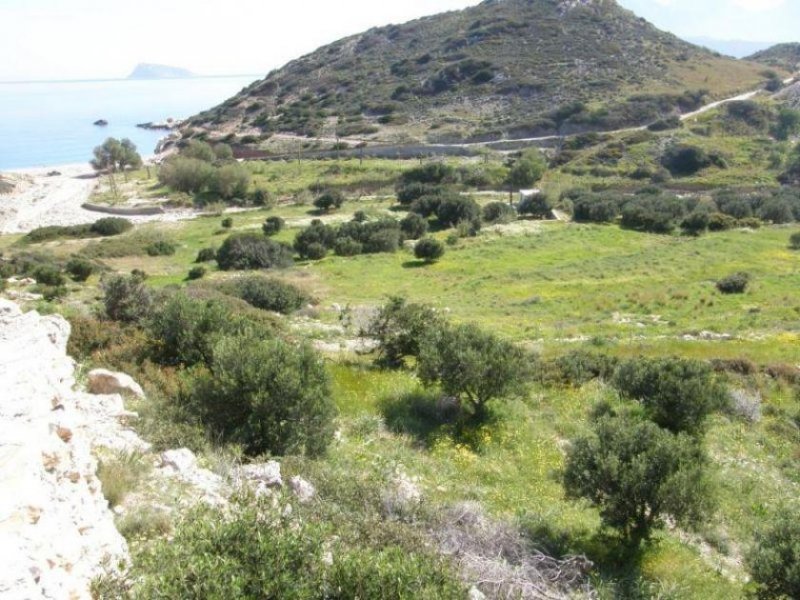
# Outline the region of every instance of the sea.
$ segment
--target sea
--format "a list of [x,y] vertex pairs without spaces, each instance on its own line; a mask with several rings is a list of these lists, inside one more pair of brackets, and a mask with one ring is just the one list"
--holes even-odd
[[[239,76],[160,80],[115,80],[0,83],[0,171],[88,162],[92,157],[92,150],[109,137],[128,138],[134,142],[142,156],[152,155],[159,140],[169,132],[150,131],[135,127],[140,123],[186,118],[217,105],[262,76]],[[94,122],[102,119],[108,122],[106,127],[94,126]]]

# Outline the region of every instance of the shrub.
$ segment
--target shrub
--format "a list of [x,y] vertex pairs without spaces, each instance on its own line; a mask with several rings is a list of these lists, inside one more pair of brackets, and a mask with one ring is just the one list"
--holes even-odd
[[127,277],[120,275],[114,275],[101,282],[101,287],[104,293],[104,310],[107,317],[115,321],[126,322],[139,322],[148,315],[152,302],[152,296],[149,290],[144,284],[144,278],[140,275],[132,275]]
[[289,314],[299,309],[308,301],[308,297],[297,287],[278,280],[255,276],[238,280],[235,284],[235,292],[237,296],[252,306],[260,309]]
[[510,189],[529,188],[538,182],[544,174],[547,168],[547,162],[542,152],[537,149],[532,149],[524,151],[519,159],[515,161],[508,172],[507,183]]
[[204,248],[199,251],[195,262],[198,263],[208,262],[212,261],[216,259],[216,252],[217,252],[215,248]]
[[191,139],[187,143],[180,151],[180,155],[184,157],[199,160],[210,163],[216,160],[217,156],[210,144],[199,140]]
[[538,192],[524,197],[519,204],[517,208],[520,215],[529,215],[541,219],[547,219],[551,217],[552,206],[551,203],[545,194]]
[[233,234],[225,240],[215,256],[220,270],[236,270],[282,268],[290,266],[293,262],[291,249],[286,245],[275,242],[255,233]]
[[363,243],[363,251],[366,253],[389,253],[396,252],[400,245],[400,234],[399,227],[396,223],[394,227],[381,228],[374,231],[367,236]]
[[178,156],[168,160],[161,166],[158,176],[160,183],[176,191],[187,193],[198,193],[206,189],[214,176],[214,167],[203,160]]
[[252,203],[256,206],[269,208],[275,205],[275,201],[272,195],[269,191],[259,187],[252,191],[250,198]]
[[444,197],[436,210],[437,219],[443,227],[452,227],[461,222],[479,223],[481,216],[481,207],[472,199],[467,197],[455,196]]
[[43,264],[38,266],[33,270],[32,275],[36,282],[43,285],[56,287],[64,285],[66,282],[65,277],[58,266],[51,264]]
[[581,350],[575,350],[543,364],[540,373],[540,378],[546,383],[555,383],[563,385],[581,386],[595,379],[611,380],[619,361],[615,357]]
[[316,260],[325,256],[327,250],[333,248],[337,235],[336,230],[320,221],[313,221],[310,226],[298,233],[295,238],[294,244],[294,248],[301,258]]
[[423,238],[417,242],[414,248],[415,257],[428,263],[434,262],[442,257],[446,251],[443,243],[433,238]]
[[438,186],[416,182],[411,182],[407,183],[401,184],[396,187],[396,194],[398,202],[403,205],[407,205],[424,196],[434,194],[437,192]]
[[169,240],[159,240],[150,244],[146,247],[146,251],[149,256],[171,256],[175,254],[177,250],[177,245]]
[[324,452],[333,437],[333,421],[335,410],[325,365],[308,345],[294,346],[279,339],[264,339],[252,333],[222,338],[214,347],[209,371],[200,375],[192,386],[191,401],[202,421],[225,441],[240,444],[248,455],[255,456],[269,452],[274,455],[301,454],[318,455]]
[[221,336],[235,331],[238,323],[229,310],[219,302],[199,300],[190,298],[183,293],[175,293],[153,311],[145,323],[145,329],[153,341],[150,347],[150,356],[159,364],[169,366],[206,364],[210,362],[214,345]]
[[280,217],[276,216],[272,216],[267,218],[262,226],[262,230],[264,234],[269,237],[273,236],[277,234],[285,228],[285,221]]
[[679,524],[696,523],[708,512],[708,484],[703,471],[704,458],[698,445],[683,434],[676,436],[651,422],[617,417],[601,417],[591,434],[574,440],[568,451],[564,473],[564,486],[568,497],[587,499],[598,507],[604,525],[617,529],[625,541],[635,546],[649,539],[653,530],[663,527],[665,518],[669,516]]
[[95,269],[94,264],[89,260],[85,258],[76,256],[71,258],[67,263],[65,269],[75,282],[85,282],[93,273]]
[[191,281],[192,280],[198,280],[203,278],[207,273],[207,269],[202,266],[197,266],[190,269],[187,275],[187,279]]
[[[145,598],[227,598],[233,600],[248,598],[300,599],[319,598],[384,598],[388,600],[419,598],[435,598],[443,600],[460,600],[468,596],[451,566],[434,553],[411,551],[388,543],[377,549],[361,544],[337,543],[330,549],[330,534],[316,519],[299,519],[291,526],[279,519],[263,518],[274,510],[269,505],[238,499],[229,512],[207,507],[194,509],[178,523],[174,535],[146,546],[134,567],[135,596]],[[330,550],[335,558],[331,565],[326,564],[325,555]]]
[[683,219],[680,225],[681,229],[687,234],[696,236],[706,232],[709,226],[709,213],[704,210],[695,210]]
[[112,236],[121,234],[128,231],[133,228],[133,224],[126,219],[117,217],[106,217],[95,221],[90,227],[91,232],[101,236]]
[[800,250],[800,232],[796,232],[790,236],[789,244],[789,248],[793,250]]
[[716,284],[717,289],[724,294],[741,294],[745,292],[751,279],[750,275],[745,272],[739,272],[728,276],[718,281]]
[[444,324],[443,318],[432,307],[420,304],[409,304],[404,298],[392,297],[385,305],[380,308],[375,316],[360,334],[373,339],[378,343],[378,357],[376,362],[384,367],[396,368],[402,366],[408,357],[418,357],[423,339],[439,330]]
[[415,213],[409,213],[405,218],[400,221],[400,229],[405,239],[420,239],[428,232],[428,223],[426,219]]
[[684,144],[677,144],[668,148],[662,159],[663,166],[667,168],[672,175],[677,176],[686,176],[693,175],[703,169],[711,165],[712,161],[707,152],[701,148],[695,146]]
[[573,199],[573,217],[576,222],[608,223],[613,221],[620,215],[620,204],[618,200],[610,197],[581,193]]
[[222,228],[226,229],[230,229],[234,226],[233,225],[234,222],[232,217],[227,217],[222,220],[221,224]]
[[444,393],[459,398],[468,405],[474,418],[479,421],[486,418],[488,411],[487,403],[494,399],[522,393],[525,389],[529,373],[529,358],[524,351],[511,343],[503,340],[472,325],[444,326],[433,335],[427,335],[421,342],[417,368],[418,375],[425,385],[438,384]]
[[516,219],[517,212],[513,206],[509,204],[501,202],[493,202],[484,206],[482,212],[483,220],[488,223],[508,223]]
[[148,463],[140,453],[118,453],[113,456],[102,458],[98,461],[97,476],[100,481],[103,494],[111,508],[120,505],[127,495],[135,489],[150,467]]
[[758,213],[759,218],[764,221],[776,224],[784,224],[793,222],[795,219],[791,206],[784,200],[779,198],[775,198],[767,201],[763,204]]
[[366,212],[362,210],[358,210],[353,214],[353,218],[352,220],[358,223],[363,223],[368,222],[369,218]]
[[235,198],[244,198],[247,194],[251,179],[250,171],[243,165],[235,163],[233,164],[227,164],[212,171],[208,184],[209,190],[225,200],[231,200]]
[[708,215],[708,229],[715,232],[722,231],[726,231],[732,229],[738,225],[737,221],[734,217],[718,212],[713,212]]
[[678,359],[641,359],[622,362],[614,374],[613,384],[622,396],[640,402],[649,418],[660,426],[675,433],[682,432],[693,434],[699,433],[702,429],[706,418],[710,413],[723,407],[726,401],[725,388],[718,380],[710,367],[697,361]]
[[798,514],[785,508],[756,534],[755,544],[747,554],[746,561],[756,587],[758,598],[800,598],[800,519]]
[[326,257],[328,251],[326,247],[319,243],[311,243],[305,249],[303,258],[310,260],[320,260]]
[[329,190],[316,198],[313,203],[315,207],[324,212],[329,212],[333,209],[340,209],[345,200],[344,195],[339,191],[333,190]]
[[359,242],[349,237],[343,237],[338,239],[337,239],[334,250],[337,256],[348,257],[356,256],[362,253],[363,249],[363,245]]

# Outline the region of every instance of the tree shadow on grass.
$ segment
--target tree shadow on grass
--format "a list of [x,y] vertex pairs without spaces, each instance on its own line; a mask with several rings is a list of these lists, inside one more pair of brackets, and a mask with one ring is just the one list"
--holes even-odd
[[428,266],[432,263],[421,260],[413,260],[409,261],[402,262],[402,267],[408,269],[413,269],[422,268]]
[[412,436],[425,447],[431,447],[435,441],[443,436],[450,437],[453,441],[467,445],[474,450],[478,450],[480,436],[476,435],[479,429],[493,423],[495,418],[490,414],[480,419],[465,411],[458,399],[444,396],[439,392],[420,389],[397,396],[384,397],[378,405],[387,425],[391,431]]

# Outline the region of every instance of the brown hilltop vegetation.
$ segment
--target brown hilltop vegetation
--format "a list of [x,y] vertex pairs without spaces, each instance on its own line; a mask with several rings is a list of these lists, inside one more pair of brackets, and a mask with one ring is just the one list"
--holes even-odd
[[764,65],[723,57],[664,32],[610,0],[487,0],[475,7],[379,28],[334,42],[273,72],[224,103],[189,120],[183,135],[262,142],[279,132],[312,137],[336,137],[401,141],[472,141],[612,129],[651,122],[671,113],[689,111],[708,99],[722,98],[760,85]]

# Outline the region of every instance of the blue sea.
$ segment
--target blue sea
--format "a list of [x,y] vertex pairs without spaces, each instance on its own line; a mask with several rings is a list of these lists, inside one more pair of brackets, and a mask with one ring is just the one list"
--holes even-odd
[[[260,77],[246,76],[143,81],[125,80],[51,82],[0,83],[0,170],[87,162],[92,156],[92,150],[108,137],[131,138],[143,156],[152,154],[159,139],[169,132],[144,130],[136,127],[138,123],[163,121],[169,118],[185,118],[219,104]],[[98,119],[108,120],[108,127],[93,126]]]

